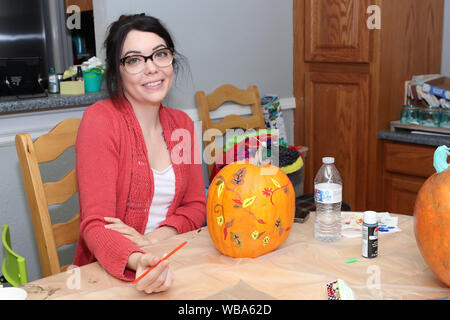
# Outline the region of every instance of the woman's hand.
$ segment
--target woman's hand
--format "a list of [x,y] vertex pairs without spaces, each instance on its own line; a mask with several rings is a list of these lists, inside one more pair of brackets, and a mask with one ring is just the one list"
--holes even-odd
[[124,236],[132,241],[136,246],[141,248],[158,242],[169,238],[177,234],[177,230],[174,228],[166,226],[161,227],[153,231],[143,235],[131,227],[122,222],[120,219],[112,217],[104,217],[105,221],[110,223],[106,225],[105,224],[105,228],[118,231]]
[[111,217],[104,217],[105,221],[110,223],[106,225],[105,224],[105,228],[118,231],[124,236],[132,241],[137,247],[141,248],[150,245],[151,243],[146,237],[131,227],[122,222],[120,219]]
[[[173,274],[169,267],[169,260],[164,260],[144,277],[137,282],[136,287],[137,291],[143,291],[149,294],[165,291],[169,289],[173,281]],[[158,263],[162,259],[149,253],[144,254],[139,252],[135,252],[130,255],[127,266],[128,268],[136,271],[136,278],[137,278],[151,267]]]
[[177,234],[177,230],[174,228],[166,226],[163,226],[153,231],[146,234],[145,233],[145,238],[146,238],[149,244],[154,244],[158,242],[169,238]]

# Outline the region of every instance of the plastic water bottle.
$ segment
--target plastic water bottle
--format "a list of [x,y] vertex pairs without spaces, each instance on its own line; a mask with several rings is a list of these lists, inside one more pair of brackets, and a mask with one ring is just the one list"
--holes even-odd
[[314,180],[314,193],[316,212],[314,235],[315,239],[322,241],[326,241],[331,242],[338,241],[341,237],[342,232],[341,227],[341,215],[342,193],[342,179],[337,169],[334,164],[334,158],[330,157],[326,157],[322,159],[323,163]]

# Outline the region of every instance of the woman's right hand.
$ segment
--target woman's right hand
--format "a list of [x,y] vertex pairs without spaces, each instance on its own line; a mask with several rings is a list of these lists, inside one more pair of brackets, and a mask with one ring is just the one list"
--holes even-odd
[[[136,289],[139,291],[143,291],[147,294],[165,291],[169,289],[173,281],[173,274],[169,267],[169,260],[164,260],[144,277],[136,283]],[[162,259],[149,253],[144,254],[139,252],[135,252],[130,255],[128,267],[136,271],[136,279],[151,267],[158,263]]]

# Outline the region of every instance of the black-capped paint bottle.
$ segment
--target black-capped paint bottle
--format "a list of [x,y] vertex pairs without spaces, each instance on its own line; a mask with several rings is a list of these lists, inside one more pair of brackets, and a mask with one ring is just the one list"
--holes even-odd
[[365,211],[364,214],[364,221],[362,225],[362,256],[366,258],[376,258],[378,254],[378,230],[377,213],[373,211]]
[[77,72],[76,81],[80,81],[83,82],[84,80],[83,75],[82,68],[81,66],[77,66]]

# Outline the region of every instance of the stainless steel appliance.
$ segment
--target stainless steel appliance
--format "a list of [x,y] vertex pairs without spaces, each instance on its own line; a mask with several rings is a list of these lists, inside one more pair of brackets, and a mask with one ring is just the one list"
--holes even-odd
[[73,58],[70,34],[66,29],[65,23],[64,0],[0,0],[0,97],[20,98],[33,97],[37,95],[45,95],[48,81],[48,69],[53,66],[57,72],[62,72],[70,65]]

